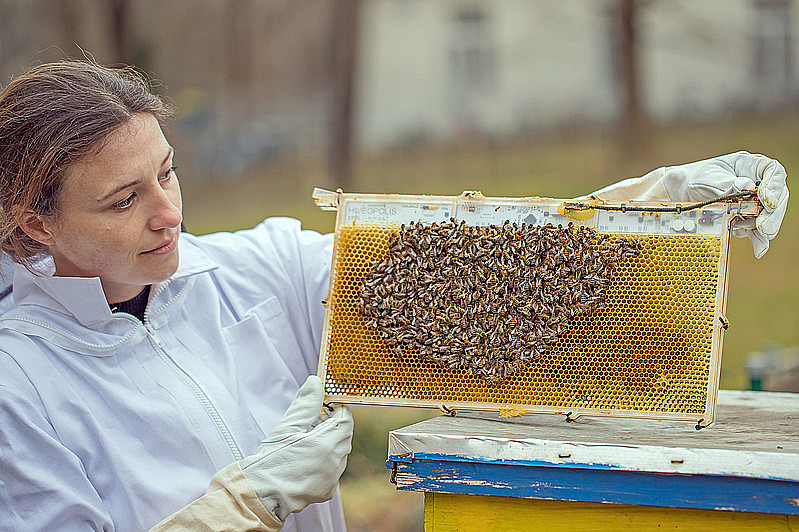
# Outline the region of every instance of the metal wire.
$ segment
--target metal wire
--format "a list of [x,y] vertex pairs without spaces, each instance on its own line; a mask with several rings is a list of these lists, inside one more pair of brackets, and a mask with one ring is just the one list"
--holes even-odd
[[598,205],[587,203],[569,203],[567,208],[590,209],[594,209],[607,211],[636,212],[674,212],[678,213],[697,209],[715,203],[719,203],[735,199],[748,197],[756,195],[756,190],[752,191],[748,190],[730,194],[709,200],[684,206],[679,204],[673,207],[651,207],[627,206],[623,203],[620,205]]

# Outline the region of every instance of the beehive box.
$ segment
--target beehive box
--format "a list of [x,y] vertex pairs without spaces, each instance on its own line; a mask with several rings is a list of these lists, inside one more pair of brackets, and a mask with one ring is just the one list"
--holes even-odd
[[[337,210],[334,253],[319,368],[328,401],[337,403],[435,407],[448,411],[460,409],[497,410],[502,416],[530,412],[562,413],[574,418],[587,414],[697,421],[697,427],[712,424],[719,377],[727,284],[727,260],[730,220],[736,216],[754,216],[758,209],[755,203],[716,204],[685,212],[669,203],[606,204],[589,209],[575,201],[544,198],[487,198],[476,192],[455,196],[419,196],[333,193],[317,189],[313,195],[320,208]],[[618,263],[598,309],[571,317],[546,349],[540,349],[510,373],[492,381],[476,370],[435,360],[425,345],[442,346],[428,335],[399,349],[392,335],[401,328],[378,334],[373,320],[363,313],[363,294],[378,288],[367,285],[375,265],[385,260],[400,228],[452,225],[478,233],[529,230],[533,227],[592,229],[587,233],[632,242],[639,252]],[[486,323],[499,323],[507,306],[493,307]],[[487,294],[479,278],[466,282],[475,294]],[[674,208],[682,212],[637,212],[636,208]],[[509,336],[519,346],[532,335],[528,332]],[[488,349],[489,339],[482,339],[470,349]],[[502,290],[501,268],[491,290]],[[424,294],[429,299],[447,291],[437,284],[436,294]],[[422,345],[417,353],[407,346]],[[510,341],[502,349],[513,352]]]

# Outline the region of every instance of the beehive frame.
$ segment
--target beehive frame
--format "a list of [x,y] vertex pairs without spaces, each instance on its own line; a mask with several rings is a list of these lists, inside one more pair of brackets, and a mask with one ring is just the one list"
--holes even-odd
[[[467,191],[459,196],[426,196],[334,193],[317,189],[313,196],[320,208],[337,210],[334,252],[318,373],[325,382],[326,401],[338,403],[430,407],[452,410],[458,409],[499,411],[501,416],[532,412],[569,414],[573,418],[585,415],[691,420],[699,427],[713,423],[720,368],[723,331],[726,327],[727,259],[732,218],[757,214],[757,203],[716,204],[685,212],[635,212],[638,207],[677,207],[669,203],[626,202],[624,212],[579,208],[575,201],[546,198],[491,198]],[[459,369],[445,368],[433,362],[394,354],[355,308],[359,286],[373,264],[387,254],[390,235],[409,222],[440,223],[453,218],[474,226],[499,225],[506,221],[536,225],[573,223],[639,241],[642,247],[641,255],[621,265],[609,290],[605,309],[575,319],[566,335],[546,355],[500,383],[488,383]]]

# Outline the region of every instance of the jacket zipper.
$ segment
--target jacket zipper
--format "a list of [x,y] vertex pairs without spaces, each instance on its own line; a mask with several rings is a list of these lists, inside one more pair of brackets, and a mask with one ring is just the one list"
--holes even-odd
[[122,344],[132,337],[137,328],[135,328],[123,338],[112,344],[99,344],[88,342],[78,337],[45,323],[35,320],[14,316],[0,317],[0,322],[7,321],[17,321],[32,324],[43,329],[47,330],[90,348],[102,351],[108,351]]
[[[164,348],[164,344],[149,321],[150,302],[165,289],[167,283],[162,283],[151,295],[143,316],[143,323],[149,335],[156,347],[156,351],[161,359],[181,378],[197,397],[222,435],[236,461],[242,460],[243,456],[228,427],[215,407],[204,391],[194,379],[174,361]],[[165,308],[172,304],[183,292],[188,287],[188,283],[165,304],[161,308]]]
[[150,323],[145,320],[144,325],[149,335],[156,347],[156,351],[161,359],[176,373],[193,392],[198,398],[205,409],[221,433],[234,457],[236,461],[242,460],[243,456],[228,427],[215,407],[206,394],[196,381],[172,359],[165,350],[162,341]]
[[[163,343],[148,320],[150,307],[148,302],[143,318],[143,325],[153,343],[159,356],[184,382],[195,394],[222,435],[229,449],[237,461],[243,458],[242,454],[229,429],[216,408],[196,381],[171,358],[165,350]],[[135,329],[123,338],[111,345],[101,345],[88,342],[66,332],[41,322],[24,318],[10,316],[5,318],[0,318],[0,321],[19,321],[33,324],[71,339],[88,347],[105,350],[113,348],[127,341],[134,334]],[[166,287],[164,282],[150,297],[151,301]],[[179,297],[185,288],[184,288],[161,308],[166,307]]]

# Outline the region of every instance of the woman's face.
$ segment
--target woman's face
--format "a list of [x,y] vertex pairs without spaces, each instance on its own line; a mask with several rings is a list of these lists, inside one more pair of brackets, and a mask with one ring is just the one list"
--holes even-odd
[[58,276],[99,277],[109,304],[124,301],[135,296],[148,284],[165,280],[176,271],[178,264],[177,244],[182,218],[182,205],[180,189],[173,165],[173,150],[166,140],[156,119],[148,113],[138,113],[112,133],[99,153],[74,164],[68,169],[59,200],[59,212],[52,218],[43,219],[42,226],[49,239],[48,243]]

